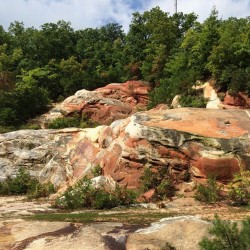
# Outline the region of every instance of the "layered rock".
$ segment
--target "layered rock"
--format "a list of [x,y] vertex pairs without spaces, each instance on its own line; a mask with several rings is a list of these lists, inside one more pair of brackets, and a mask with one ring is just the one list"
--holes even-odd
[[45,118],[47,122],[55,118],[69,115],[73,113],[77,113],[82,114],[92,120],[101,124],[109,124],[115,120],[122,119],[127,117],[139,109],[145,109],[148,103],[148,94],[150,87],[142,82],[138,81],[129,81],[125,83],[113,83],[105,86],[105,87],[94,90],[96,91],[81,90],[76,92],[75,95],[71,96],[66,99],[60,104],[53,108],[49,114]]
[[140,184],[140,178],[143,174],[145,167],[151,167],[156,170],[160,167],[166,167],[175,179],[177,184],[187,180],[187,176],[191,176],[191,180],[198,180],[206,178],[211,174],[217,175],[219,180],[226,182],[243,166],[250,169],[250,118],[248,112],[244,110],[214,110],[181,108],[176,110],[154,110],[137,113],[126,119],[115,121],[109,126],[101,126],[91,129],[38,130],[26,130],[8,133],[0,135],[0,176],[2,180],[9,175],[15,175],[19,167],[25,167],[42,182],[50,181],[58,188],[72,184],[86,175],[91,175],[91,170],[98,165],[102,167],[103,175],[107,176],[110,184],[114,180],[121,185],[136,189]]

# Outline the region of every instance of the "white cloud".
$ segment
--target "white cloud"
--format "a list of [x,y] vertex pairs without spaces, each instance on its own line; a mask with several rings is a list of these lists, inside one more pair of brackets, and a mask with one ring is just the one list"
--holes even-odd
[[[127,30],[132,17],[132,13],[137,10],[144,11],[159,5],[162,10],[173,14],[174,10],[174,0],[0,0],[0,25],[7,29],[10,23],[16,20],[19,21],[23,21],[26,27],[35,26],[33,27],[38,28],[43,24],[47,22],[56,22],[60,20],[70,21],[72,25],[75,29],[83,29],[89,27],[97,27],[105,24],[109,22],[118,22]],[[203,20],[208,17],[213,6],[216,6],[220,17],[227,18],[230,16],[243,17],[250,15],[250,0],[222,0],[218,1],[212,0],[178,0],[178,10],[187,13],[194,12],[200,16],[200,20]]]
[[19,21],[23,21],[26,27],[34,26],[34,27],[38,28],[43,24],[47,22],[56,22],[60,20],[70,21],[75,29],[83,29],[89,27],[97,27],[103,25],[109,21],[118,22],[125,27],[129,25],[133,11],[132,9],[126,1],[118,0],[119,1],[111,0],[7,0],[0,0],[0,25],[3,25],[6,30],[10,23],[16,20]]
[[[199,20],[203,21],[203,20],[207,18],[211,12],[214,5],[219,12],[219,17],[226,18],[231,16],[238,17],[246,17],[250,15],[250,0],[218,0],[220,1],[212,0],[178,0],[178,11],[185,13],[189,13],[193,12],[199,16]],[[175,0],[152,0],[147,3],[144,7],[149,10],[153,7],[158,6],[164,11],[173,14],[175,10],[174,6]]]

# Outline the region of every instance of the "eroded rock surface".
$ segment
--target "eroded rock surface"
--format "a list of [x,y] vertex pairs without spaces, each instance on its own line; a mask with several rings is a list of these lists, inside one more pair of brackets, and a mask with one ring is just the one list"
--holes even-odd
[[47,117],[47,122],[55,118],[67,115],[74,113],[80,113],[92,120],[101,124],[109,124],[115,120],[125,118],[135,112],[139,109],[145,109],[148,103],[148,94],[150,87],[142,82],[138,81],[129,81],[125,83],[115,83],[109,84],[102,88],[97,89],[93,91],[83,90],[85,89],[76,92],[75,95],[71,96],[66,99],[60,104],[53,108]]
[[[146,167],[157,168],[161,166],[168,168],[178,184],[184,181],[190,181],[205,178],[210,174],[214,174],[223,182],[230,180],[235,172],[239,171],[241,165],[250,168],[250,118],[247,110],[214,110],[182,108],[175,110],[155,110],[137,113],[126,119],[115,121],[109,126],[101,126],[91,129],[38,130],[38,131],[29,130],[13,132],[0,135],[0,175],[2,179],[15,174],[20,167],[25,167],[34,175],[38,176],[41,182],[51,181],[58,189],[64,186],[70,185],[86,175],[91,175],[91,170],[98,165],[102,167],[102,174],[108,177],[110,184],[113,180],[121,185],[136,189],[140,184],[140,179]],[[187,176],[191,176],[190,180],[186,180]]]
[[129,236],[126,245],[127,249],[132,250],[148,249],[153,250],[157,250],[162,248],[167,243],[169,243],[177,249],[194,250],[200,250],[199,243],[203,237],[208,235],[208,230],[210,226],[211,228],[211,223],[201,220],[196,217],[192,216],[179,216],[181,217],[165,218],[156,223],[152,223],[150,227],[138,230],[134,233]]

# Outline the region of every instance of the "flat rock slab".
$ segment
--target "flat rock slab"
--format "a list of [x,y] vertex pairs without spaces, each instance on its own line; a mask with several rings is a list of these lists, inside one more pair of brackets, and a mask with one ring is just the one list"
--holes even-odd
[[203,136],[207,137],[220,138],[230,139],[230,138],[243,136],[250,133],[250,113],[246,110],[223,110],[205,109],[179,108],[181,109],[176,109],[154,112],[156,111],[148,112],[149,121],[141,122],[143,125],[166,129],[172,129],[189,133]]

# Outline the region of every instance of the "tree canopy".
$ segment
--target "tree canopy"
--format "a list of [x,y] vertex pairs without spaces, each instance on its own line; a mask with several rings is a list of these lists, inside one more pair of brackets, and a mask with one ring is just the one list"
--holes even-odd
[[212,10],[210,15],[203,23],[197,22],[197,15],[179,13],[171,15],[157,7],[143,13],[134,12],[127,35],[119,24],[113,23],[97,28],[89,28],[82,30],[74,30],[69,23],[62,20],[55,23],[45,23],[38,30],[33,27],[26,28],[22,22],[12,22],[6,32],[0,25],[0,126],[22,124],[32,117],[45,111],[51,101],[55,101],[66,97],[83,88],[90,90],[103,86],[111,82],[122,82],[132,79],[146,80],[154,89],[151,94],[151,106],[161,103],[170,101],[174,95],[182,93],[192,95],[191,86],[198,80],[205,80],[212,77],[216,80],[218,88],[232,92],[243,91],[250,93],[250,18],[231,18],[224,20],[219,18],[216,9]]

